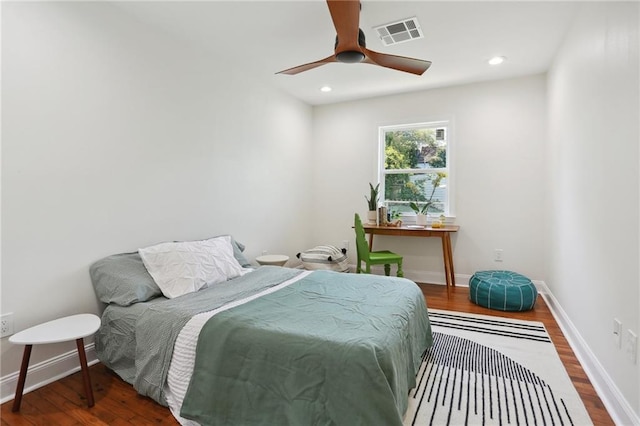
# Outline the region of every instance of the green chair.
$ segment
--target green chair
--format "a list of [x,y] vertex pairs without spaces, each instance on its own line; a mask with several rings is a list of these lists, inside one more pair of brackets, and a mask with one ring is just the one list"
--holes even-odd
[[356,272],[361,274],[361,262],[365,262],[366,266],[365,273],[371,273],[371,265],[379,265],[383,263],[386,277],[390,275],[390,264],[398,264],[397,273],[397,277],[403,277],[402,265],[403,257],[395,253],[388,251],[370,251],[368,243],[366,239],[364,229],[359,215],[356,212],[355,217],[356,247],[357,247],[357,265]]

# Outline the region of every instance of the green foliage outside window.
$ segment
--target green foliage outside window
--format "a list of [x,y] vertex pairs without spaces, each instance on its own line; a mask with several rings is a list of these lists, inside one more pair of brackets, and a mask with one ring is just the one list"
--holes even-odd
[[[415,202],[425,202],[433,198],[434,184],[436,180],[440,183],[437,172],[429,173],[428,169],[446,168],[446,145],[437,143],[435,136],[435,129],[422,129],[391,131],[385,132],[385,170],[403,170],[416,169],[423,173],[385,173],[385,200],[392,205],[394,201]],[[411,211],[406,203],[394,203],[406,211]],[[438,199],[434,199],[431,211],[440,210],[437,206]]]

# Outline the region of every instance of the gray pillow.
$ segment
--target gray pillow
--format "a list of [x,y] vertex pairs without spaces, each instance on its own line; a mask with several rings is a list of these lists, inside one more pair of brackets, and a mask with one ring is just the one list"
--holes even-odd
[[[127,306],[140,302],[145,302],[154,298],[162,296],[162,292],[146,269],[138,252],[113,255],[102,259],[91,265],[90,270],[90,275],[96,294],[101,302]],[[242,244],[237,242],[231,237],[234,257],[243,268],[252,266],[242,253],[246,247]]]
[[90,270],[91,279],[97,296],[102,303],[112,303],[122,306],[127,306],[139,302],[144,302],[163,295],[162,292],[146,269],[138,253],[134,252],[113,255],[100,260],[91,265]]
[[245,247],[244,245],[238,242],[231,236],[231,240],[233,248],[233,252],[234,256],[238,262],[243,268],[247,268],[252,267],[250,263],[243,254]]

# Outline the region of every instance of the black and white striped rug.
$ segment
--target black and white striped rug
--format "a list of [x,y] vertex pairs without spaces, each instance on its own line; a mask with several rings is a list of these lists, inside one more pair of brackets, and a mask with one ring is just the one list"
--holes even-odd
[[592,425],[590,418],[559,357],[542,323],[429,309],[434,341],[432,348],[425,353],[417,379],[418,385],[410,394],[409,406],[404,421],[405,425],[540,425]]

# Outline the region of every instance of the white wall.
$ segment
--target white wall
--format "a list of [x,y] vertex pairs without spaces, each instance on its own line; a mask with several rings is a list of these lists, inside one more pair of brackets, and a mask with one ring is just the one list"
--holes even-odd
[[[312,190],[314,197],[314,224],[312,238],[315,244],[341,244],[343,240],[351,241],[351,258],[355,259],[353,216],[357,211],[364,218],[367,208],[364,196],[368,194],[368,182],[377,182],[378,126],[427,121],[444,117],[453,119],[453,176],[455,187],[456,222],[462,229],[452,238],[456,275],[467,276],[480,269],[507,269],[517,271],[535,279],[544,279],[543,231],[545,224],[541,219],[545,212],[545,193],[546,83],[544,74],[528,77],[432,90],[318,107],[314,109],[314,156],[316,168]],[[407,277],[445,283],[441,244],[438,239],[403,238],[376,236],[374,248],[385,248],[401,253],[405,259],[404,267]],[[493,262],[493,251],[496,247],[504,250],[504,262]]]
[[[462,228],[453,240],[456,273],[463,278],[479,269],[506,268],[546,281],[578,331],[637,414],[640,403],[640,373],[611,342],[611,318],[621,318],[625,329],[640,331],[639,305],[638,62],[638,4],[587,5],[568,37],[547,80],[545,75],[468,85],[311,108],[238,71],[229,72],[207,56],[100,3],[2,3],[2,218],[1,312],[14,312],[16,330],[59,316],[81,312],[100,312],[88,276],[88,266],[100,257],[165,240],[199,238],[230,232],[247,245],[249,259],[266,250],[291,254],[315,244],[350,242],[354,259],[352,213],[365,213],[368,182],[376,182],[377,127],[384,125],[444,118],[453,118],[456,221]],[[376,245],[403,253],[408,274],[444,283],[441,250],[437,240],[376,238]],[[17,370],[21,350],[1,339],[1,378]],[[33,364],[74,348],[72,344],[36,348]],[[493,248],[504,248],[504,263],[492,262]],[[551,137],[547,142],[547,111]]]
[[549,108],[550,138],[548,150],[550,178],[549,241],[546,247],[548,267],[546,282],[575,327],[631,406],[638,420],[640,411],[640,378],[637,363],[633,364],[622,349],[614,347],[612,332],[613,317],[620,319],[624,330],[640,331],[639,216],[639,76],[638,31],[639,3],[604,3],[585,4],[557,56],[549,76]]
[[[63,315],[100,310],[88,275],[89,264],[102,257],[167,240],[198,239],[229,232],[246,245],[250,260],[265,250],[293,255],[307,243],[311,175],[307,163],[298,160],[311,154],[312,108],[236,70],[227,70],[223,61],[215,62],[204,52],[194,50],[127,17],[111,5],[98,2],[2,3],[2,313],[14,312],[16,331]],[[21,350],[2,339],[0,377],[18,370]],[[72,344],[35,347],[31,364],[75,348]]]

